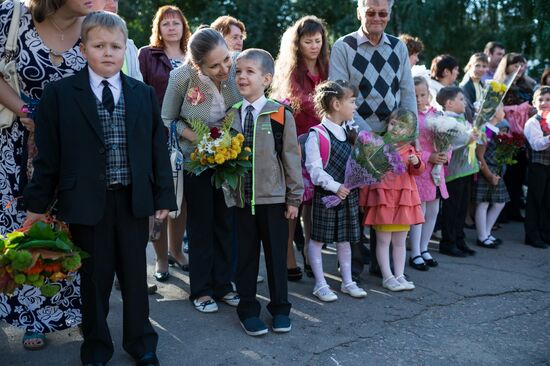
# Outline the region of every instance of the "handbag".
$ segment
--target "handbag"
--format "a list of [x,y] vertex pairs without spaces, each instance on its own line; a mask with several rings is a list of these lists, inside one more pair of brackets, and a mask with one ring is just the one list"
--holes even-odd
[[[19,95],[20,92],[19,83],[16,67],[16,47],[19,30],[20,16],[21,7],[20,6],[20,0],[13,0],[14,9],[3,56],[0,60],[0,73],[7,84]],[[16,113],[15,113],[6,107],[0,104],[0,129],[6,128],[11,126],[13,122],[17,117]]]
[[173,120],[170,125],[169,138],[168,142],[170,155],[170,161],[172,169],[172,175],[174,184],[174,188],[177,202],[177,210],[169,212],[169,216],[173,219],[177,218],[180,215],[183,198],[184,188],[183,181],[184,177],[183,170],[183,154],[179,144],[179,139],[177,133],[177,124],[178,120]]

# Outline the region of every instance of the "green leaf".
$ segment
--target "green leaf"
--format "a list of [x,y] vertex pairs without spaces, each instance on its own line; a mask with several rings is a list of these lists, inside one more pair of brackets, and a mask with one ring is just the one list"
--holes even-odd
[[41,221],[34,223],[27,233],[27,236],[33,239],[52,240],[56,240],[56,236],[51,226]]
[[226,175],[226,180],[228,184],[232,189],[236,189],[237,185],[237,176],[232,174],[228,174],[230,175]]

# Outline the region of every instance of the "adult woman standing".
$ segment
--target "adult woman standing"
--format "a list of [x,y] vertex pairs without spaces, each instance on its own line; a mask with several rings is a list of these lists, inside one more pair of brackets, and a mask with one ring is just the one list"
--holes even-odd
[[[154,88],[160,104],[162,105],[169,77],[170,72],[183,64],[188,42],[191,35],[187,21],[181,10],[175,6],[167,5],[160,7],[157,11],[153,21],[150,45],[140,49],[139,54],[140,67],[145,83]],[[182,270],[188,271],[187,259],[182,252],[181,246],[184,233],[186,228],[187,212],[185,199],[181,196],[181,202],[177,202],[181,207],[180,214],[174,219],[169,217],[166,224],[162,224],[159,238],[153,241],[156,254],[156,267],[154,277],[159,281],[165,281],[169,278],[168,265],[169,256]]]
[[429,86],[429,90],[432,97],[432,106],[438,110],[442,110],[442,107],[436,101],[436,96],[440,89],[446,86],[453,86],[459,74],[459,65],[457,60],[449,54],[437,55],[432,61],[430,71],[432,77],[428,80]]
[[[171,73],[162,108],[162,118],[168,127],[177,119],[177,133],[181,138],[184,160],[188,160],[197,136],[189,127],[188,122],[193,119],[202,121],[210,127],[220,127],[226,109],[241,100],[235,81],[235,67],[227,45],[221,34],[211,28],[203,28],[194,33],[189,41],[185,63]],[[196,309],[202,312],[215,312],[218,308],[214,298],[220,299],[233,306],[238,305],[239,298],[237,294],[233,293],[230,281],[231,236],[230,223],[230,212],[225,203],[222,190],[214,188],[211,181],[212,171],[208,170],[197,176],[189,174],[184,178],[184,190],[189,212],[193,212],[188,219],[188,226],[191,292],[190,297]]]
[[[25,219],[25,212],[18,199],[21,195],[28,179],[33,174],[30,162],[36,153],[34,144],[32,111],[38,102],[47,83],[74,74],[85,66],[86,62],[80,51],[80,27],[84,16],[91,11],[92,3],[78,0],[29,0],[28,7],[21,2],[20,7],[21,13],[16,54],[17,69],[20,85],[21,95],[17,95],[0,77],[0,103],[16,113],[19,118],[10,126],[0,131],[1,162],[0,167],[0,196],[2,207],[0,211],[0,233],[4,234],[20,227]],[[0,316],[9,323],[27,329],[22,343],[26,349],[41,349],[45,344],[44,333],[67,328],[78,324],[81,318],[79,307],[80,301],[78,279],[71,283],[64,283],[59,294],[51,298],[44,298],[38,289],[28,286],[16,291],[11,298],[0,294]],[[0,39],[6,40],[14,10],[14,2],[6,1],[0,5]],[[5,43],[0,43],[0,55],[5,53]]]
[[[300,19],[283,34],[279,54],[276,61],[276,67],[271,96],[276,99],[282,101],[287,100],[294,110],[294,116],[296,123],[297,135],[307,134],[310,128],[320,123],[320,119],[314,109],[313,96],[316,85],[328,78],[329,53],[326,28],[322,20],[314,16],[305,16]],[[293,245],[297,219],[289,221],[289,233],[287,261],[288,280],[300,280],[302,276],[301,270],[297,265]],[[306,246],[309,241],[311,226],[311,202],[305,202],[302,206],[302,216],[304,224],[305,243],[302,252],[304,260],[304,266],[308,268],[306,261]]]

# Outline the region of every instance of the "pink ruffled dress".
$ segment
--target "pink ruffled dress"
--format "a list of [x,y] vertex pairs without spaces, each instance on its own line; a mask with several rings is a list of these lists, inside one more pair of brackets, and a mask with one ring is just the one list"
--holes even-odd
[[[436,199],[436,194],[437,188],[431,175],[432,170],[434,165],[429,162],[429,157],[434,151],[433,143],[425,124],[427,116],[438,112],[431,106],[426,112],[418,112],[419,136],[419,141],[421,149],[421,159],[426,163],[426,169],[422,174],[414,177],[416,181],[421,202],[427,202]],[[439,189],[441,198],[446,199],[449,197],[446,186],[445,179],[445,169],[441,169],[441,182],[439,185]],[[448,162],[451,158],[451,152],[447,152]]]
[[[379,183],[361,188],[359,205],[366,208],[366,213],[363,224],[372,226],[381,225],[410,225],[419,224],[424,222],[424,216],[421,207],[421,203],[416,182],[413,176],[422,174],[426,168],[426,164],[421,160],[421,155],[412,145],[408,144],[400,148],[399,152],[402,160],[407,166],[406,172],[400,175],[390,173]],[[417,168],[408,163],[408,156],[414,154],[420,159],[420,164]]]

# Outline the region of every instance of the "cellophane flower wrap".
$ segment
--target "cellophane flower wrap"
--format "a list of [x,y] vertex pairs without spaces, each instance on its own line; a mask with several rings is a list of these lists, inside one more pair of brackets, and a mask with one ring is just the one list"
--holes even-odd
[[71,240],[67,226],[57,221],[46,223],[39,221],[29,227],[18,229],[0,237],[0,293],[11,294],[18,286],[29,285],[39,288],[42,294],[47,297],[53,296],[59,292],[61,285],[54,283],[62,280],[68,280],[72,279],[81,265],[81,260],[88,257],[87,253],[78,248]]
[[231,129],[234,114],[230,113],[224,119],[220,128],[209,128],[204,122],[192,119],[189,123],[193,131],[197,136],[194,151],[190,154],[190,159],[185,166],[186,170],[196,175],[199,175],[208,169],[213,169],[214,173],[212,179],[212,184],[217,188],[227,185],[231,190],[235,190],[241,184],[242,178],[252,166],[250,159],[252,152],[247,146],[243,150],[244,135]]
[[[389,144],[385,143],[383,138],[373,133],[365,131],[361,131],[358,135],[353,148],[352,153],[346,164],[344,186],[349,189],[354,189],[366,185],[374,184],[379,182],[390,172],[401,174],[405,171],[405,166],[401,160],[400,156],[396,149],[394,144]],[[326,207],[330,208],[338,206],[342,200],[336,195],[332,195],[322,198],[322,200]]]
[[[451,151],[455,145],[459,145],[459,141],[468,139],[468,132],[465,126],[458,122],[454,118],[442,115],[433,115],[426,118],[425,126],[429,134],[429,137],[433,144],[434,153],[447,153]],[[431,173],[431,175],[435,185],[439,186],[441,182],[441,176],[442,164],[434,164]]]

